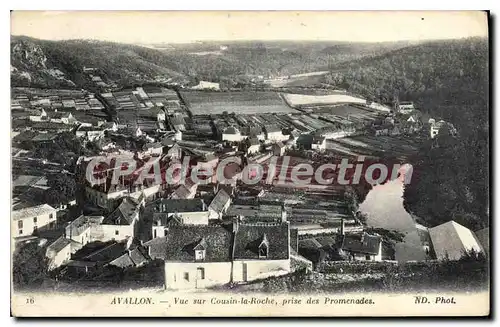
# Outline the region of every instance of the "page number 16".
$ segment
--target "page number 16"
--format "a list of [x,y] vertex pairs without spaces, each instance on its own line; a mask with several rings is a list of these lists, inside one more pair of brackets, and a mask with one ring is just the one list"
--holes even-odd
[[34,304],[35,302],[34,298],[30,297],[28,298],[26,298],[26,304]]

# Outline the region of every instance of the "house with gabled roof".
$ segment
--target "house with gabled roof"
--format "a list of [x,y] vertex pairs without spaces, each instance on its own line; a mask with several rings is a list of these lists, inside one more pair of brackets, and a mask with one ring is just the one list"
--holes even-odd
[[209,212],[204,200],[197,198],[192,199],[160,199],[150,204],[152,208],[153,216],[152,234],[154,238],[163,237],[170,223],[185,225],[208,225],[209,219]]
[[209,214],[209,219],[222,219],[223,216],[229,207],[231,203],[231,197],[224,189],[220,189],[216,194],[212,201],[211,202],[208,208]]
[[92,234],[94,240],[98,240],[103,242],[111,240],[123,240],[135,237],[136,226],[139,220],[139,215],[142,204],[137,202],[134,198],[124,198],[118,207],[107,216],[103,220],[100,225],[96,227]]
[[167,289],[194,289],[226,284],[231,281],[232,259],[232,247],[233,237],[231,226],[220,225],[212,226],[190,225],[174,225],[169,227],[168,236],[145,243],[150,249],[149,253],[152,259],[163,259],[165,263],[165,285]]
[[243,136],[240,130],[238,128],[234,126],[228,126],[230,127],[225,128],[222,133],[222,141],[235,142],[240,142],[248,137],[244,135]]
[[156,238],[143,244],[148,248],[148,253],[151,259],[161,259],[165,261],[165,284],[167,289],[186,289],[205,288],[232,282],[237,283],[287,274],[291,272],[290,260],[291,256],[290,230],[287,222],[274,223],[246,224],[235,222],[231,224],[201,225],[191,225],[173,224],[169,225],[167,235],[163,237]]
[[378,235],[371,235],[365,232],[358,234],[347,234],[344,236],[341,249],[347,254],[349,259],[353,261],[382,261],[382,237]]
[[288,222],[272,223],[262,223],[246,224],[237,222],[234,224],[233,273],[233,282],[246,282],[254,280],[287,274],[291,271],[290,260],[290,230]]
[[13,211],[11,215],[11,234],[13,238],[27,236],[31,235],[41,229],[51,229],[56,227],[57,217],[57,210],[46,203],[41,205],[33,206]]
[[474,233],[466,227],[459,224],[454,221],[450,221],[428,229],[436,257],[439,260],[458,260],[469,251],[473,250],[477,252],[484,252],[484,251],[479,241]]
[[266,139],[266,140],[274,142],[283,140],[283,135],[282,130],[279,126],[274,124],[269,124],[271,125],[265,125],[263,128],[265,133]]

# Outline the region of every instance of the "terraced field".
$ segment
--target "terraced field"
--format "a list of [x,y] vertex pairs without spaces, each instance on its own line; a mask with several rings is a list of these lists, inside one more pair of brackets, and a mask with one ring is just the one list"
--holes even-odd
[[193,115],[220,114],[224,112],[240,114],[286,113],[298,113],[298,111],[289,107],[276,92],[258,91],[225,92],[187,91],[182,91],[181,96]]

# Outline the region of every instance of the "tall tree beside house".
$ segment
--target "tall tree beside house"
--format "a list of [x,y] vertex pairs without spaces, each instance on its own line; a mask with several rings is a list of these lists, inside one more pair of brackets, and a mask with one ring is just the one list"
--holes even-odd
[[48,260],[45,255],[45,251],[46,247],[40,247],[37,242],[31,242],[20,246],[20,248],[14,253],[13,260],[13,283],[15,288],[21,289],[25,289],[41,285],[48,275]]
[[47,183],[50,188],[45,194],[45,199],[48,204],[55,205],[66,204],[75,199],[77,187],[77,185],[74,177],[66,174],[62,174],[60,175],[53,175],[48,177]]

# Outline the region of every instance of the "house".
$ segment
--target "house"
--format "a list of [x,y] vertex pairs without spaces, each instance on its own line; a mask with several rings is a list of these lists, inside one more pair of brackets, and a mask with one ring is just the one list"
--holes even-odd
[[239,129],[233,126],[231,126],[224,129],[222,135],[222,141],[235,142],[240,142],[246,138],[246,136],[242,135]]
[[56,112],[58,111],[54,112],[49,115],[50,119],[51,122],[67,124],[73,124],[77,123],[77,121],[70,112]]
[[109,261],[109,265],[114,266],[121,268],[140,267],[147,263],[151,260],[147,248],[141,245],[131,248],[127,249],[126,253],[110,262]]
[[47,247],[46,252],[46,256],[49,260],[48,267],[50,271],[66,263],[70,260],[72,252],[71,249],[71,245],[72,241],[62,236],[55,241]]
[[226,212],[229,207],[231,203],[231,197],[224,189],[220,189],[215,196],[211,202],[208,208],[209,212],[209,219],[222,219],[223,214]]
[[348,256],[342,249],[343,234],[342,233],[335,235],[327,235],[311,237],[304,239],[298,240],[298,253],[312,262],[315,268],[316,267],[325,260],[332,261],[342,261],[348,259]]
[[114,132],[118,131],[118,125],[114,122],[106,122],[101,126],[102,130],[106,131],[110,131]]
[[266,125],[263,127],[265,134],[266,138],[267,139],[265,140],[277,142],[275,141],[281,141],[283,138],[282,130],[276,125]]
[[209,215],[208,209],[205,203],[202,199],[197,198],[195,199],[161,199],[157,200],[151,204],[153,207],[153,220],[152,233],[154,238],[163,236],[165,228],[172,219],[180,224],[197,225],[208,225]]
[[182,115],[178,114],[176,114],[174,115],[169,117],[169,121],[171,126],[172,126],[173,130],[178,131],[185,131],[186,129],[185,125],[186,125],[185,121]]
[[326,138],[322,136],[319,136],[315,135],[312,140],[311,147],[312,150],[320,151],[324,151],[326,148]]
[[49,132],[45,133],[40,133],[31,139],[31,142],[35,144],[36,146],[41,147],[51,147],[54,142],[57,139],[58,135],[57,133]]
[[145,154],[152,155],[161,155],[163,152],[163,144],[160,142],[155,142],[151,143],[148,143],[143,146],[143,150]]
[[349,260],[356,261],[382,261],[382,240],[381,236],[377,235],[371,235],[365,232],[361,233],[353,234],[345,234],[342,244],[342,249],[348,256]]
[[436,120],[432,120],[430,124],[430,138],[433,139],[443,130],[444,130],[450,135],[454,136],[458,133],[453,125],[453,124],[447,122],[443,120],[441,120],[437,122],[434,121]]
[[374,126],[373,128],[373,132],[375,136],[384,136],[389,135],[390,131],[389,127],[385,125],[382,125],[378,126]]
[[91,229],[97,225],[99,225],[105,218],[101,216],[92,217],[81,215],[66,226],[64,233],[64,237],[75,242],[80,243],[82,247],[87,244],[93,240],[91,234]]
[[[182,150],[180,146],[176,143],[175,143],[166,151],[166,155],[165,156],[173,160],[180,160],[182,157]],[[164,140],[163,139],[162,144],[165,144]]]
[[40,229],[52,229],[56,227],[57,217],[56,215],[57,211],[56,209],[47,204],[44,204],[13,211],[11,215],[11,234],[14,238],[19,237],[28,236],[36,232]]
[[102,208],[109,210],[112,209],[116,201],[128,195],[130,192],[129,188],[124,186],[120,184],[112,184],[109,180],[105,184],[95,185],[93,187],[89,186],[86,186],[85,191],[86,198],[90,203]]
[[258,153],[260,150],[261,145],[260,141],[256,138],[252,137],[253,138],[249,138],[248,141],[247,154],[251,154]]
[[234,234],[233,265],[232,278],[233,282],[248,282],[254,280],[287,274],[291,271],[290,260],[290,230],[288,222],[284,221],[277,223],[261,223],[247,224],[236,222],[233,224]]
[[198,85],[191,87],[191,89],[196,90],[204,89],[215,90],[219,91],[220,90],[220,86],[219,83],[210,82],[206,81],[200,81]]
[[166,236],[154,239],[144,244],[149,248],[149,256],[153,259],[163,259],[165,263],[165,284],[167,289],[189,289],[204,288],[227,284],[231,282],[238,283],[287,274],[291,271],[290,259],[291,255],[290,232],[288,222],[260,224],[245,224],[236,222],[232,224],[204,226],[198,225],[170,225]]
[[134,237],[136,229],[136,226],[139,220],[139,215],[141,204],[136,202],[136,200],[131,198],[124,198],[118,207],[110,214],[106,217],[104,219],[95,233],[93,237],[97,240],[104,242],[111,240],[123,240]]
[[401,134],[400,130],[398,126],[394,126],[390,132],[390,133],[392,136],[396,136]]
[[405,121],[412,123],[417,123],[418,119],[416,116],[417,115],[412,115]]
[[192,182],[191,178],[187,179],[185,183],[181,185],[171,194],[170,198],[173,199],[192,199],[195,197],[198,185],[197,183]]
[[473,232],[467,228],[453,221],[449,221],[442,224],[428,229],[436,257],[439,260],[443,260],[447,259],[452,260],[459,260],[467,252],[473,250],[477,252],[484,252],[483,248]]
[[212,226],[174,225],[169,228],[167,236],[161,239],[151,241],[145,244],[150,246],[151,250],[149,252],[152,259],[165,259],[165,288],[170,289],[188,289],[205,288],[230,283],[232,274],[232,251],[233,235],[230,227],[220,225]]
[[46,111],[43,108],[39,110],[33,110],[33,111],[29,117],[29,120],[32,121],[38,122],[47,120],[48,118]]
[[415,109],[413,102],[400,102],[397,107],[397,108],[399,112],[404,114],[409,113]]
[[76,131],[76,137],[81,138],[85,138],[89,140],[90,141],[94,141],[104,137],[105,134],[103,130],[99,127],[86,126],[80,125]]
[[282,156],[285,154],[286,150],[286,146],[281,142],[277,142],[272,145],[272,149],[274,156]]

